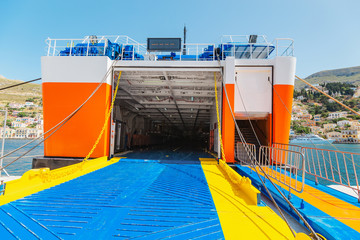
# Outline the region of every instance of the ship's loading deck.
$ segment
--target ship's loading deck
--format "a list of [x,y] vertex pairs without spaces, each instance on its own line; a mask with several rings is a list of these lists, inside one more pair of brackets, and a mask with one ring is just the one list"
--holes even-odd
[[[261,202],[257,203],[251,197],[250,190],[233,183],[211,155],[203,152],[185,151],[170,151],[162,150],[132,153],[109,166],[80,177],[4,205],[0,209],[0,235],[8,239],[93,239],[94,235],[98,239],[223,239],[292,239],[293,237],[289,229],[279,216]],[[129,159],[140,155],[147,156],[147,159]],[[159,153],[164,157],[160,160],[147,160],[151,158],[158,159]]]

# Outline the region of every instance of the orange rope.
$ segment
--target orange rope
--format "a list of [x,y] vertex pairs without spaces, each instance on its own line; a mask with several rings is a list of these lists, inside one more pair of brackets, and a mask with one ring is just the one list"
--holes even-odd
[[360,113],[359,113],[342,103],[336,99],[327,94],[321,90],[312,85],[303,79],[302,79],[299,77],[295,75],[296,78],[302,81],[306,84],[314,89],[319,92],[336,102],[345,108],[358,115],[359,117],[360,115]]

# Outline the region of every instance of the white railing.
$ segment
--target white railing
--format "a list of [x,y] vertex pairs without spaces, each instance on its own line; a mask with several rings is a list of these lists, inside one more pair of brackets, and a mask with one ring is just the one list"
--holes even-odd
[[274,143],[273,142],[272,147],[277,148],[289,150],[300,152],[302,152],[302,147],[298,145],[288,144],[278,143]]
[[[251,35],[223,35],[221,38],[221,43],[249,43],[251,39],[250,38]],[[270,44],[270,42],[268,42],[267,37],[264,35],[256,35],[257,39],[256,40],[257,43],[264,44]]]
[[236,144],[235,155],[241,164],[253,165],[251,157],[255,158],[252,160],[256,159],[256,147],[254,144],[241,142],[237,142]]
[[291,190],[298,192],[302,192],[304,188],[305,178],[305,162],[304,155],[300,152],[279,148],[270,147],[266,146],[261,146],[259,150],[259,163],[262,167],[265,173],[270,177],[276,180],[281,183],[288,188],[289,194],[289,199],[291,196]]
[[276,38],[275,40],[274,38],[273,45],[275,46],[276,52],[276,56],[294,56],[294,40],[290,38]]
[[358,194],[358,200],[360,203],[360,188],[359,184],[360,168],[360,153],[355,153],[324,149],[304,147],[298,145],[274,143],[273,146],[274,147],[296,151],[303,153],[306,161],[305,168],[306,178],[313,181],[318,185],[320,181],[324,185],[331,183],[344,186],[349,188]]
[[354,153],[332,150],[314,148],[306,147],[302,147],[302,151],[306,159],[306,174],[313,176],[315,183],[318,184],[320,179],[330,182],[335,183],[339,185],[345,186],[351,189],[358,194],[358,200],[360,203],[360,194],[358,174],[360,173],[360,153]]
[[[238,59],[260,59],[271,58],[277,56],[293,56],[294,50],[294,41],[291,39],[275,39],[273,43],[269,43],[264,35],[258,35],[256,43],[249,43],[250,35],[227,35],[222,38],[221,45],[200,43],[189,44],[183,44],[181,51],[175,53],[165,52],[148,52],[146,44],[139,43],[133,39],[127,36],[87,36],[81,39],[46,39],[47,47],[46,56],[111,56],[113,60],[117,54],[116,52],[121,53],[122,58],[118,60],[146,60],[150,61],[163,60],[196,61],[209,61],[222,60],[229,56],[232,56]],[[108,49],[110,42],[113,44],[118,44],[123,48],[119,49]],[[226,38],[230,41],[225,42]]]
[[0,178],[2,174],[2,170],[7,176],[9,176],[8,172],[3,167],[3,158],[5,149],[5,145],[6,129],[7,117],[8,113],[7,109],[3,110],[0,110],[0,112],[4,112],[4,120],[2,129],[2,133],[1,137],[2,141],[1,146],[1,150],[0,169],[3,169],[1,170],[0,171]]
[[121,60],[142,60],[157,61],[168,60],[191,61],[214,61],[216,57],[215,54],[215,44],[198,43],[194,44],[188,43],[190,44],[184,44],[181,46],[185,47],[179,52],[174,53],[166,52],[148,52],[145,44],[124,44],[122,54]]

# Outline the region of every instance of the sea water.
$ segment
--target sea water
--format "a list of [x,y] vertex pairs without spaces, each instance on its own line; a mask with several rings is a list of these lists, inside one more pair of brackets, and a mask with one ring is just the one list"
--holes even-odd
[[[32,159],[35,157],[42,157],[44,154],[44,145],[40,140],[36,140],[23,148],[3,159],[3,167],[15,160],[16,161],[4,169],[12,176],[21,176],[25,172],[32,168]],[[33,140],[23,139],[6,139],[5,142],[4,153],[6,154],[28,143]],[[17,160],[15,159],[28,151],[34,147],[36,147],[28,153],[23,157]],[[0,141],[0,147],[2,142],[2,138]],[[2,176],[5,174],[2,170]],[[1,152],[1,146],[0,148],[0,154]]]

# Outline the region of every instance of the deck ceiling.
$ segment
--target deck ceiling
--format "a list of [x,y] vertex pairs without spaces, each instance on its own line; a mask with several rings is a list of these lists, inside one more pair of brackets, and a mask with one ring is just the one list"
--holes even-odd
[[[123,71],[121,77],[120,84],[116,100],[119,105],[129,110],[152,120],[161,122],[165,121],[177,127],[185,128],[194,127],[201,123],[206,124],[210,122],[210,109],[215,103],[214,80],[214,73],[210,71],[205,71],[198,70],[194,71]],[[119,73],[115,72],[115,80]]]

